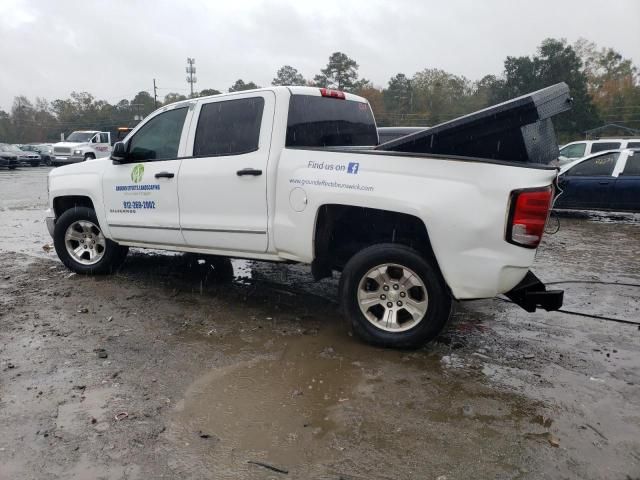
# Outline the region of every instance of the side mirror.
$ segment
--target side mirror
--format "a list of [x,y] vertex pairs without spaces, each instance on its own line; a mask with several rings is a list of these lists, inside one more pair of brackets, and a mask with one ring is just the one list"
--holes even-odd
[[114,164],[127,163],[128,157],[125,144],[122,142],[116,142],[113,147],[113,149],[110,157]]

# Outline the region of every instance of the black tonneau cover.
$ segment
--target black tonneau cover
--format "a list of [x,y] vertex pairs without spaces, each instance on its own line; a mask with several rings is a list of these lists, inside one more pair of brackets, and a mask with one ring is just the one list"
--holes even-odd
[[485,158],[513,162],[525,162],[546,164],[558,158],[559,152],[551,117],[571,108],[571,99],[568,86],[563,82],[551,86],[435,126],[431,128],[378,145],[376,150],[416,153],[427,153]]

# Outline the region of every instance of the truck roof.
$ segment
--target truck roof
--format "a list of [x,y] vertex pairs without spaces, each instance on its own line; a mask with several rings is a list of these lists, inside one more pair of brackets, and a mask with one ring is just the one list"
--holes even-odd
[[217,97],[232,97],[240,94],[264,92],[264,91],[283,92],[289,91],[288,92],[293,95],[323,96],[322,91],[331,92],[339,92],[344,95],[345,100],[369,103],[366,99],[360,96],[351,93],[320,87],[298,86],[274,86],[263,88],[224,93],[192,99],[182,100],[168,105],[186,104],[195,100],[199,100]]

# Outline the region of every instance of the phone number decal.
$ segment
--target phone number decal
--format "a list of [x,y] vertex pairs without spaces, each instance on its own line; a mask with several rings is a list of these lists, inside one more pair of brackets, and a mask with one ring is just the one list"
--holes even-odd
[[123,201],[123,208],[128,210],[135,209],[156,209],[155,201]]

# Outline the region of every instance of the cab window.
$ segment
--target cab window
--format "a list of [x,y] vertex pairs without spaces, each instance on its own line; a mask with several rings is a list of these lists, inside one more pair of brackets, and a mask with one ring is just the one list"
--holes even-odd
[[259,144],[260,128],[262,120],[264,105],[264,99],[260,97],[249,98],[207,103],[202,106],[195,135],[193,156],[220,156],[244,154],[258,150]]
[[585,143],[578,143],[576,144],[568,145],[564,147],[564,148],[560,150],[560,155],[566,158],[580,158],[584,156],[586,145]]
[[583,161],[569,170],[568,169],[567,175],[572,176],[611,176],[615,167],[617,161],[621,153],[610,153],[602,155]]
[[108,134],[106,133],[100,133],[99,136],[99,142],[102,143],[109,143]]
[[180,140],[187,111],[186,107],[174,109],[160,114],[150,120],[133,136],[128,145],[128,149],[129,157],[134,161],[141,161],[175,159],[177,157]]
[[621,144],[620,142],[600,142],[598,143],[593,143],[591,149],[591,153],[597,153],[603,151],[609,150],[618,149],[620,148]]

